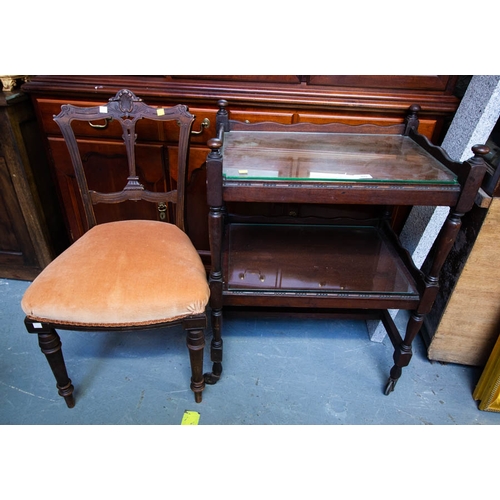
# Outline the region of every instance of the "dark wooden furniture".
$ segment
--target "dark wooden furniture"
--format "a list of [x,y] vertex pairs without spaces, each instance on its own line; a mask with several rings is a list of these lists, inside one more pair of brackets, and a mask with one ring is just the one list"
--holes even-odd
[[0,91],[0,277],[4,278],[32,280],[67,244],[64,226],[43,145],[42,139],[30,99],[20,91]]
[[[189,164],[190,177],[187,189],[187,233],[208,264],[209,252],[204,162],[209,151],[206,145],[207,140],[216,135],[215,120],[218,99],[223,98],[231,102],[232,118],[250,122],[273,121],[285,124],[309,122],[318,124],[336,122],[354,125],[368,123],[383,125],[401,124],[410,105],[415,102],[421,103],[419,131],[437,144],[460,102],[453,94],[457,78],[452,76],[412,75],[389,76],[323,75],[296,76],[292,75],[144,76],[83,75],[75,76],[39,75],[23,86],[23,90],[31,95],[43,133],[70,241],[75,241],[84,233],[85,219],[66,149],[59,129],[52,119],[64,104],[87,106],[96,105],[124,87],[147,100],[150,105],[171,106],[181,103],[188,105],[191,113],[196,116],[191,141]],[[102,190],[110,189],[118,174],[113,166],[114,144],[121,136],[120,128],[100,121],[92,125],[107,127],[102,131],[84,123],[75,133],[88,152],[99,155],[101,163],[110,165],[98,179]],[[161,154],[167,154],[171,164],[175,165],[177,151],[172,126],[162,130],[162,136],[151,130],[139,136],[138,149],[146,160],[144,173],[151,183],[162,182],[164,174],[159,165]],[[99,207],[98,220],[119,220],[127,215],[121,207]],[[159,219],[162,215],[162,207],[143,207],[136,203],[132,209],[152,219]],[[395,229],[401,228],[405,219],[405,211],[395,211],[393,215]],[[272,214],[276,207],[271,203],[261,208]],[[164,173],[175,181],[176,172]]]
[[[412,105],[405,123],[383,127],[372,125],[314,124],[246,123],[232,119],[225,100],[220,100],[216,126],[219,134],[207,144],[212,149],[207,158],[207,196],[210,207],[209,223],[212,264],[210,275],[213,338],[211,348],[213,371],[205,376],[207,383],[215,383],[222,373],[222,308],[265,308],[290,313],[301,309],[382,320],[394,347],[394,364],[384,392],[391,392],[412,355],[412,342],[420,329],[424,316],[431,310],[438,288],[439,273],[458,232],[462,215],[470,210],[486,169],[482,156],[489,151],[485,146],[473,147],[475,157],[464,163],[454,162],[440,149],[419,133],[418,105]],[[391,223],[391,210],[395,206],[431,205],[450,206],[451,210],[431,252],[433,256],[427,269],[418,270],[397,238]],[[313,211],[278,211],[272,216],[260,213],[259,204],[271,202],[290,208],[290,204],[322,205],[328,207],[320,213]],[[412,311],[404,338],[400,336],[387,309],[406,309]],[[242,205],[253,206],[253,215],[239,210]]]
[[[203,368],[204,329],[206,325],[205,307],[208,302],[209,290],[204,267],[196,250],[184,231],[185,188],[190,134],[194,118],[182,104],[169,108],[148,106],[130,91],[123,89],[105,104],[84,108],[66,105],[54,119],[60,128],[71,159],[86,220],[85,233],[46,268],[28,288],[22,300],[26,326],[29,332],[38,334],[41,350],[45,354],[55,376],[59,393],[70,407],[74,406],[73,387],[66,370],[57,329],[74,330],[125,330],[163,327],[181,324],[186,332],[192,372],[191,385],[196,402],[201,402],[204,387]],[[114,142],[116,174],[121,173],[122,183],[111,192],[99,192],[93,184],[104,168],[84,144],[77,141],[73,127],[105,122],[121,128],[123,137],[121,148]],[[149,156],[142,156],[141,148],[136,148],[137,134],[160,133],[164,128],[172,125],[178,127],[177,182],[170,186],[166,182],[149,184],[143,174]],[[148,203],[175,207],[171,213],[174,222],[143,220],[133,210],[134,219],[97,224],[98,209],[103,204]]]

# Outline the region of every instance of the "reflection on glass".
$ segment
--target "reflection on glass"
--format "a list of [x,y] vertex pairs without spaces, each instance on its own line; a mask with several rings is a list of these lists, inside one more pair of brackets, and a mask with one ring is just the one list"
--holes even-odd
[[243,132],[236,131],[225,134],[223,152],[223,174],[226,179],[299,180],[305,181],[310,180],[361,182],[395,182],[457,184],[456,176],[408,137],[398,135],[309,133],[285,132]]
[[411,295],[417,293],[415,283],[396,254],[385,241],[381,233],[375,227],[361,227],[243,224],[232,224],[229,228],[228,290],[254,289],[259,290],[284,290],[309,291],[319,293],[337,292],[354,293],[378,293],[400,295]]

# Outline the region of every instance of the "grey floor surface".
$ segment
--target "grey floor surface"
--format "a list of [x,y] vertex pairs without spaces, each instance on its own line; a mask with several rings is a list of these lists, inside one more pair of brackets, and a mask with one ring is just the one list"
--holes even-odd
[[[11,500],[37,498],[50,492],[50,499],[97,499],[177,498],[196,494],[197,498],[224,500],[260,498],[296,499],[318,497],[356,499],[403,491],[406,499],[470,498],[485,490],[482,485],[497,475],[497,461],[487,453],[498,443],[500,414],[480,411],[471,396],[481,371],[473,367],[428,362],[421,339],[415,341],[414,356],[393,393],[386,397],[382,392],[392,363],[392,347],[388,338],[381,343],[370,342],[364,321],[250,318],[241,314],[224,319],[224,374],[218,385],[206,387],[202,404],[196,404],[189,388],[189,361],[182,330],[111,334],[60,331],[68,372],[75,386],[76,406],[69,410],[55,388],[55,381],[34,335],[26,333],[19,304],[28,282],[0,279],[0,471],[0,495]],[[190,427],[180,425],[186,411],[199,412],[199,425]],[[210,365],[208,348],[205,354],[207,370]]]
[[[67,368],[75,387],[76,407],[69,410],[57,393],[53,377],[45,358],[39,349],[36,336],[26,333],[19,304],[28,282],[0,279],[0,424],[166,424],[179,425],[186,409],[200,413],[199,425],[306,424],[426,425],[431,424],[459,425],[500,424],[500,413],[479,411],[471,395],[482,371],[478,368],[428,361],[421,338],[415,341],[413,358],[392,394],[385,396],[383,390],[392,362],[392,345],[387,337],[382,343],[370,342],[363,321],[284,318],[253,318],[240,314],[226,318],[224,324],[224,372],[219,384],[205,388],[202,404],[196,404],[189,388],[189,362],[182,331],[175,329],[158,330],[145,333],[116,333],[60,332]],[[205,354],[206,369],[211,367],[207,348]]]

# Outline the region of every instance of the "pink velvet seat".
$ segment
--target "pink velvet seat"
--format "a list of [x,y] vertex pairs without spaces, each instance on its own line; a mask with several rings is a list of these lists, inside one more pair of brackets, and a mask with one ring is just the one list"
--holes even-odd
[[[205,269],[200,257],[184,230],[185,187],[187,182],[187,162],[191,129],[194,117],[183,104],[168,108],[158,108],[147,105],[130,91],[123,89],[101,106],[83,107],[65,105],[54,119],[59,125],[69,151],[82,201],[88,226],[86,233],[47,266],[28,288],[20,304],[26,315],[25,324],[29,332],[38,334],[39,344],[48,361],[56,380],[59,393],[65,400],[68,407],[74,407],[73,385],[68,376],[57,330],[124,330],[181,325],[185,329],[191,365],[191,386],[197,402],[201,402],[205,383],[203,375],[203,351],[205,343],[204,331],[207,321],[205,310],[209,299],[209,288]],[[128,177],[123,179],[123,190],[104,194],[88,188],[84,165],[72,126],[74,120],[89,122],[119,122],[123,132],[123,158],[128,169]],[[167,192],[152,191],[145,188],[138,175],[135,162],[136,124],[139,120],[172,121],[179,126],[176,173],[173,189]],[[132,200],[174,205],[169,213],[175,215],[175,223],[158,220],[120,220],[98,224],[93,205],[100,203],[119,203]],[[141,172],[147,166],[141,164]]]
[[209,291],[204,266],[186,234],[175,225],[156,221],[131,220],[107,223],[95,226],[48,266],[35,280],[26,291],[21,304],[26,315],[33,321],[57,323],[91,327],[99,326],[124,327],[164,323],[190,316],[204,313],[209,297]]

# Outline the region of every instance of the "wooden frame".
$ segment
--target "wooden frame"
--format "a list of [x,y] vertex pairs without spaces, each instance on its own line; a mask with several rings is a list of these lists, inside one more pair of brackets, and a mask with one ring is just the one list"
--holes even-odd
[[[184,231],[185,193],[190,134],[194,118],[185,105],[179,105],[169,108],[148,106],[130,90],[122,89],[104,105],[81,108],[73,105],[63,105],[61,111],[54,119],[59,126],[68,147],[84,206],[88,230],[97,224],[93,206],[99,203],[118,203],[128,200],[136,201],[143,200],[155,203],[171,203],[176,205],[175,216],[175,224]],[[75,403],[73,394],[74,388],[67,372],[61,348],[61,341],[56,329],[92,331],[119,331],[157,328],[181,325],[186,332],[187,342],[191,364],[191,388],[194,393],[196,402],[201,402],[205,385],[203,377],[203,351],[205,343],[204,331],[207,321],[206,314],[195,314],[186,317],[146,325],[108,326],[83,325],[54,321],[44,321],[31,317],[26,317],[25,325],[29,333],[37,333],[40,347],[45,355],[56,379],[59,395],[63,397],[68,407],[73,407]],[[76,137],[72,127],[72,121],[85,121],[89,122],[102,120],[119,122],[123,131],[123,140],[126,148],[129,174],[125,185],[122,190],[111,193],[101,193],[89,189]],[[175,121],[179,126],[178,163],[177,167],[178,175],[176,188],[168,192],[153,192],[144,188],[136,172],[135,149],[137,135],[135,129],[136,123],[141,119],[153,120],[158,122]]]
[[[288,313],[297,309],[328,312],[359,317],[382,319],[394,348],[394,363],[384,393],[392,392],[405,366],[409,364],[412,354],[412,342],[420,330],[424,317],[432,308],[439,285],[439,273],[458,233],[463,214],[471,209],[486,170],[486,165],[482,157],[489,149],[480,145],[473,147],[474,157],[463,163],[453,162],[443,150],[418,133],[420,105],[412,105],[405,123],[398,127],[353,126],[338,124],[315,125],[309,124],[285,125],[274,123],[247,124],[230,119],[226,100],[220,100],[217,118],[218,136],[207,143],[211,150],[207,158],[207,197],[210,208],[209,222],[212,266],[210,276],[213,338],[211,349],[213,371],[205,376],[207,383],[216,383],[222,374],[222,322],[223,308],[257,308],[264,313],[268,307]],[[231,242],[226,237],[232,224],[241,223],[253,228],[264,223],[264,218],[240,217],[228,207],[229,203],[259,203],[268,200],[277,202],[318,203],[346,206],[374,206],[375,227],[384,233],[392,248],[393,256],[388,266],[404,266],[414,293],[399,294],[386,282],[382,291],[367,288],[357,289],[332,286],[315,291],[308,284],[300,287],[268,287],[244,286],[237,289],[228,286],[230,279],[228,263],[231,259]],[[239,131],[239,141],[248,159],[253,148],[260,155],[259,136],[253,132],[270,132],[283,139],[283,155],[305,154],[312,148],[307,143],[307,133],[329,134],[332,139],[346,140],[347,134],[365,144],[376,143],[374,133],[399,137],[396,142],[411,146],[427,160],[429,168],[433,165],[444,172],[453,172],[457,178],[446,181],[417,179],[418,183],[409,179],[411,161],[406,163],[405,154],[396,148],[396,161],[404,165],[401,177],[379,179],[374,171],[375,182],[335,180],[306,180],[252,175],[245,179],[246,165],[241,165],[241,178],[225,175],[224,163],[229,157],[224,145],[233,131]],[[450,213],[432,249],[429,268],[418,270],[389,224],[392,205],[434,205],[451,206]],[[260,255],[259,244],[246,243],[254,265],[272,255],[272,261],[285,262],[291,259],[292,245],[282,246],[277,242]],[[325,219],[311,217],[300,220],[285,216],[267,220],[269,224],[289,224],[292,240],[301,224],[325,225]],[[403,339],[387,311],[394,308],[412,310]],[[366,220],[352,220],[340,213],[330,223],[353,227],[357,233],[367,224]],[[361,268],[366,257],[362,246],[354,246],[349,257],[353,258],[352,273]],[[325,267],[325,257],[315,256],[316,245],[312,243],[310,258],[315,267]],[[271,161],[277,161],[277,154],[267,142],[260,163],[265,164],[266,153]],[[345,257],[332,247],[331,265]],[[304,276],[311,268],[307,262],[294,276]],[[365,162],[362,153],[356,157],[361,170]],[[376,158],[378,153],[374,150],[365,152],[371,158]],[[258,234],[253,236],[253,241],[263,241]],[[245,145],[245,131],[250,139]]]

